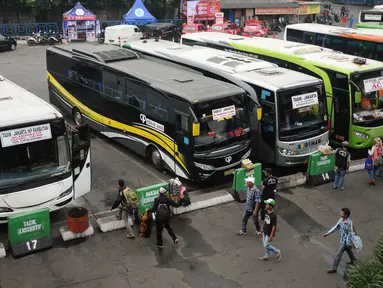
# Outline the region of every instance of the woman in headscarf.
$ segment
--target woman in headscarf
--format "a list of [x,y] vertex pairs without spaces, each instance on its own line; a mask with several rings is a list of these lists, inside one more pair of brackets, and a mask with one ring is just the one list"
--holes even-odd
[[368,152],[373,161],[373,169],[369,171],[369,176],[370,180],[369,184],[374,185],[377,177],[377,173],[382,163],[383,148],[382,144],[382,140],[379,138],[374,138],[375,144]]

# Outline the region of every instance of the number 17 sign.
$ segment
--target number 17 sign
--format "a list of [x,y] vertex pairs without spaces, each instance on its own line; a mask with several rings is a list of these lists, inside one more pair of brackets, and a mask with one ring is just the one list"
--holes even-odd
[[14,216],[8,218],[8,236],[13,256],[16,258],[47,249],[52,247],[52,242],[50,228],[50,220],[49,209],[43,209]]

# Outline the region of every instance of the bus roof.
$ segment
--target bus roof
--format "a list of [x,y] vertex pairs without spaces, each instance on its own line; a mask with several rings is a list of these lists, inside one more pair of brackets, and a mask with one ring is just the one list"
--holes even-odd
[[377,42],[383,42],[383,31],[374,29],[355,29],[343,27],[337,27],[328,25],[309,23],[300,23],[298,24],[292,24],[285,27],[288,29],[293,29],[302,31],[306,32],[321,33],[331,35],[336,35],[348,38]]
[[265,61],[246,56],[240,55],[233,53],[200,46],[189,46],[169,41],[157,41],[153,39],[142,41],[133,41],[123,47],[129,47],[136,51],[163,58],[174,61],[178,58],[178,62],[189,63],[193,62],[198,68],[198,64],[204,65],[208,65],[213,68],[231,74],[235,74],[238,79],[258,85],[271,90],[281,89],[299,85],[310,84],[321,82],[321,80],[306,74],[279,67],[275,64]]
[[374,60],[362,58],[367,62],[363,65],[354,63],[355,56],[341,53],[336,51],[309,44],[305,44],[269,38],[260,38],[262,37],[251,38],[243,36],[233,36],[225,33],[209,32],[202,32],[200,33],[183,35],[182,38],[214,44],[219,44],[228,48],[228,49],[233,48],[230,44],[247,46],[257,48],[264,52],[266,56],[272,55],[278,53],[284,56],[293,56],[297,60],[306,60],[311,62],[315,66],[329,69],[345,73],[350,73],[376,69],[383,69],[383,63]]
[[1,76],[0,77],[0,128],[39,121],[50,120],[57,118],[61,118],[62,114],[54,108],[54,107],[43,100],[7,79]]
[[[139,59],[139,56],[134,52],[111,45],[95,45],[87,43],[77,43],[75,44],[49,47],[48,50],[60,54],[77,59],[81,59],[85,61],[96,62],[100,65],[108,67],[114,70],[121,71],[148,83],[155,88],[182,98],[192,103],[200,101],[215,99],[245,93],[243,89],[237,86],[227,83],[206,77],[197,73],[187,71],[163,65],[143,59]],[[100,56],[106,59],[95,60],[95,56]]]

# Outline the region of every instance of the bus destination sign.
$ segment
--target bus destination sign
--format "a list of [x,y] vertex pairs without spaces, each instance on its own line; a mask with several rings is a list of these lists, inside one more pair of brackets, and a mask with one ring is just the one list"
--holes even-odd
[[295,96],[291,96],[293,109],[296,109],[313,105],[318,104],[318,93],[316,92],[311,92],[313,93],[308,93]]
[[1,145],[3,148],[11,146],[19,145],[27,143],[35,142],[43,140],[51,139],[52,137],[50,124],[43,124],[39,125],[26,127],[10,130],[0,132]]

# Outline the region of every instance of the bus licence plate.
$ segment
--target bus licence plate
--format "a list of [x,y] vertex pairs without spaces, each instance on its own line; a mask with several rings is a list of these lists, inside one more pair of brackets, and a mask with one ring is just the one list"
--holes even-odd
[[224,176],[226,176],[232,174],[233,174],[235,169],[234,168],[229,170],[224,171]]

